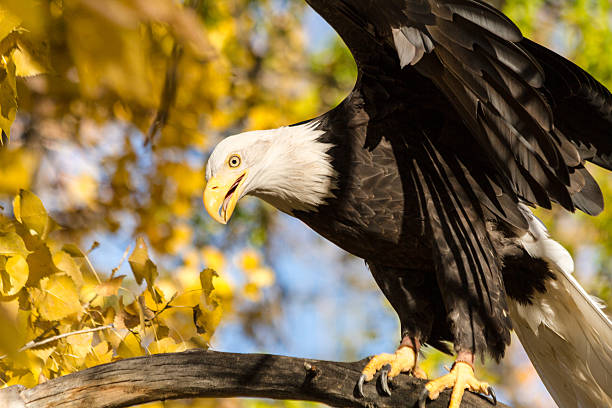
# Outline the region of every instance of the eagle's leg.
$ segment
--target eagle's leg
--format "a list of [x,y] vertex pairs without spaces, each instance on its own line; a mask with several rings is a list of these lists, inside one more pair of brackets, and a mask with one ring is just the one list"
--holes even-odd
[[428,270],[401,268],[395,268],[367,261],[373,276],[379,286],[399,316],[401,325],[401,342],[395,354],[383,354],[373,357],[363,370],[356,388],[357,394],[363,396],[363,384],[371,380],[377,371],[381,371],[379,378],[380,387],[384,393],[390,394],[388,379],[396,376],[402,372],[411,372],[414,376],[425,379],[425,372],[417,366],[417,358],[422,342],[431,339],[432,326],[435,322],[436,306],[442,303],[436,296],[432,288],[436,288],[435,281],[435,275]]
[[360,396],[364,396],[363,389],[363,383],[373,380],[374,374],[378,371],[382,371],[379,380],[382,391],[388,395],[391,394],[388,383],[388,381],[403,372],[408,372],[419,378],[425,379],[427,378],[423,370],[417,365],[418,351],[420,347],[418,340],[405,336],[394,354],[384,353],[374,356],[364,368],[357,384],[357,391]]
[[495,393],[488,383],[480,381],[475,377],[473,367],[474,356],[472,353],[463,351],[459,353],[450,373],[427,383],[419,399],[419,408],[425,408],[425,403],[428,398],[432,400],[437,399],[440,393],[448,388],[453,388],[450,401],[449,408],[460,408],[463,395],[466,389],[473,392],[491,396],[493,405],[497,403]]

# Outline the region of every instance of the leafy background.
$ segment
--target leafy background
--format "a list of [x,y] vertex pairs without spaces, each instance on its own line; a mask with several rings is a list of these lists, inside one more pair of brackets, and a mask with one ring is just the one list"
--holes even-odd
[[[244,199],[227,228],[206,217],[200,199],[205,184],[203,170],[208,152],[222,137],[248,130],[282,126],[316,116],[338,103],[353,86],[357,74],[351,56],[331,29],[300,0],[193,0],[185,2],[166,0],[0,0],[0,126],[3,146],[0,154],[0,387],[19,383],[28,386],[90,366],[132,356],[198,347],[241,352],[259,351],[336,360],[351,360],[394,349],[399,335],[399,323],[362,263],[307,230],[302,224],[253,199]],[[576,62],[612,88],[612,14],[608,0],[509,0],[493,2],[518,23],[526,34]],[[609,306],[612,302],[612,211],[595,218],[553,210],[539,213],[556,237],[574,254],[578,279]],[[488,363],[478,372],[497,385],[501,399],[516,407],[549,407],[553,404],[515,338],[503,364]],[[312,405],[308,403],[233,399],[184,401],[147,404],[152,407]],[[443,372],[451,359],[427,349],[424,367],[432,377]],[[607,172],[593,169],[610,203],[612,199],[612,178]]]

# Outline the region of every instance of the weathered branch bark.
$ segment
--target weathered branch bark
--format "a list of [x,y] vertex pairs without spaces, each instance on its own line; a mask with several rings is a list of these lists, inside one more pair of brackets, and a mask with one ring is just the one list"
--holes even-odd
[[[424,382],[404,374],[395,378],[392,397],[382,396],[377,391],[376,380],[364,386],[365,398],[355,398],[354,388],[365,361],[346,363],[304,359],[262,354],[239,354],[197,350],[179,353],[162,354],[116,361],[51,380],[30,389],[15,386],[0,390],[0,407],[17,408],[75,408],[80,407],[97,408],[126,407],[151,401],[203,397],[263,397],[267,398],[318,401],[332,406],[364,408],[414,407]],[[462,408],[491,408],[490,402],[477,395],[466,393],[463,400]],[[436,400],[428,403],[429,408],[448,408],[449,391]],[[501,408],[506,405],[497,404]]]

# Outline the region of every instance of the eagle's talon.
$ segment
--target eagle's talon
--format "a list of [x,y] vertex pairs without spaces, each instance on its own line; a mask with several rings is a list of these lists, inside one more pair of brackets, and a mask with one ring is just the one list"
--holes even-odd
[[363,386],[366,379],[366,374],[361,374],[358,381],[356,385],[357,391],[357,396],[362,398],[365,397],[363,390]]
[[357,389],[358,395],[363,396],[363,384],[372,380],[376,372],[380,371],[381,374],[378,380],[380,386],[380,390],[382,394],[390,396],[391,392],[390,384],[392,385],[391,380],[402,372],[412,373],[417,372],[424,375],[424,371],[416,365],[417,357],[417,353],[414,348],[410,346],[403,345],[398,348],[394,354],[383,353],[372,357],[363,369],[357,385]]
[[379,378],[379,382],[382,390],[385,395],[390,396],[391,396],[391,391],[389,387],[388,380],[389,380],[388,376],[389,372],[391,369],[391,365],[389,364],[385,364],[380,371],[381,373],[380,377]]
[[496,395],[492,387],[490,385],[487,390],[487,394],[492,397],[492,405],[495,406],[497,405],[497,402]]
[[415,366],[413,370],[412,369],[410,373],[413,377],[418,378],[424,380],[428,380],[428,377],[426,373],[421,367],[417,366]]
[[429,395],[429,391],[427,388],[423,388],[423,390],[422,390],[418,400],[418,408],[426,408],[426,400],[428,399]]
[[[429,394],[429,398],[433,400],[437,399],[441,392],[447,389],[452,389],[449,408],[460,408],[463,396],[466,390],[476,393],[488,395],[494,395],[491,387],[485,382],[481,382],[475,378],[472,365],[465,361],[457,360],[451,369],[450,373],[434,380],[428,382],[425,387]],[[496,397],[492,397],[494,402],[496,403]]]

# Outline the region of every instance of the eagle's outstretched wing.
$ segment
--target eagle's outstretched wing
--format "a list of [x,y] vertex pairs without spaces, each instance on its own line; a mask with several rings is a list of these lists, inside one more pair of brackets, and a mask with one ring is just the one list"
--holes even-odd
[[443,93],[463,121],[483,155],[479,160],[485,161],[505,178],[514,193],[525,202],[549,208],[553,200],[572,212],[576,207],[594,216],[603,210],[603,201],[600,190],[583,165],[585,159],[610,169],[612,162],[612,98],[609,91],[579,67],[550,51],[524,38],[518,28],[502,13],[485,3],[475,0],[306,0],[309,4],[331,24],[351,50],[361,74],[367,75],[370,70],[390,76],[414,75],[430,81]]
[[[373,130],[401,140],[416,155],[406,177],[407,193],[418,196],[422,218],[427,221],[439,286],[456,346],[486,351],[499,358],[509,340],[509,322],[499,254],[483,218],[485,208],[512,227],[516,236],[530,237],[533,221],[520,202],[550,208],[553,201],[573,212],[576,208],[594,216],[603,210],[603,193],[584,166],[586,160],[612,170],[612,94],[589,74],[566,59],[523,37],[519,29],[502,13],[478,0],[306,0],[340,34],[356,60],[360,76],[353,94],[362,94]],[[590,329],[596,336],[577,333],[576,337],[555,343],[565,318],[559,310],[573,310],[582,320],[599,314],[591,303],[582,309],[573,307],[577,292],[566,291],[563,299],[554,298],[558,292],[551,289],[557,308],[544,301],[516,312],[516,301],[511,309],[522,338],[532,342],[527,347],[546,383],[559,404],[574,401],[609,401],[604,392],[610,381],[599,361],[609,361],[610,327]],[[567,387],[568,381],[552,374],[564,359],[567,367],[576,367],[590,385],[578,393]],[[409,124],[408,119],[387,113],[402,104],[416,104],[412,112],[425,117]],[[558,332],[546,337],[537,319],[541,317]],[[546,356],[553,350],[559,356],[554,362]],[[534,328],[524,323],[536,321]],[[582,361],[585,354],[594,357]]]

